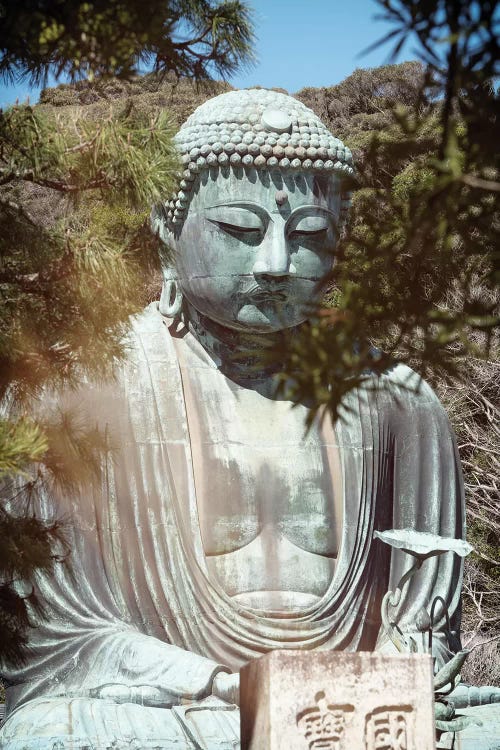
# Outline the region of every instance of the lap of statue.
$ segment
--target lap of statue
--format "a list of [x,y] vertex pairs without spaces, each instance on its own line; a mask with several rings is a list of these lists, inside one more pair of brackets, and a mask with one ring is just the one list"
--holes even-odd
[[37,750],[41,748],[83,750],[100,750],[104,748],[136,750],[232,750],[239,745],[239,711],[237,707],[213,697],[184,706],[177,706],[170,709],[153,707],[107,699],[71,698],[60,697],[35,699],[24,704],[12,713],[2,735],[2,747],[7,747],[11,750]]

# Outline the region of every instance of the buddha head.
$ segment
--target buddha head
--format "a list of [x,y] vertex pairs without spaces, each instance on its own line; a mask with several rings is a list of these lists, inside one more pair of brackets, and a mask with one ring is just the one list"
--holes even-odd
[[179,190],[169,201],[153,210],[152,225],[170,250],[169,261],[163,263],[164,282],[159,311],[171,318],[179,314],[184,299],[197,313],[227,328],[252,333],[269,333],[296,326],[305,320],[320,293],[320,281],[332,267],[335,247],[348,209],[350,196],[344,187],[346,180],[353,173],[351,152],[332,135],[311,110],[294,98],[270,90],[251,89],[230,92],[207,101],[196,110],[181,128],[176,137],[184,168]]

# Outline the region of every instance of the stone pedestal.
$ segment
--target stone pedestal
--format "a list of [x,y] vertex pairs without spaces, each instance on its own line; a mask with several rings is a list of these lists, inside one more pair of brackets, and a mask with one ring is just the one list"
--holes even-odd
[[241,750],[434,750],[435,744],[431,657],[424,655],[385,655],[373,653],[275,651],[247,664],[241,671]]

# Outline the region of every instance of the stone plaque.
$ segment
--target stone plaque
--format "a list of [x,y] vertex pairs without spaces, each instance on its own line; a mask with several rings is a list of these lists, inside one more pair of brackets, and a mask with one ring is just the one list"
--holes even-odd
[[241,750],[372,750],[435,750],[432,676],[432,660],[428,655],[385,655],[374,653],[275,651],[247,664],[241,671]]

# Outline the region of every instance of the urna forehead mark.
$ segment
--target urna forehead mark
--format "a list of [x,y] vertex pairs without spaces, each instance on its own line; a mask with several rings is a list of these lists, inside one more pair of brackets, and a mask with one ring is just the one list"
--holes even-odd
[[278,190],[275,194],[275,201],[278,206],[282,206],[287,203],[288,199],[289,199],[288,194],[286,190]]

